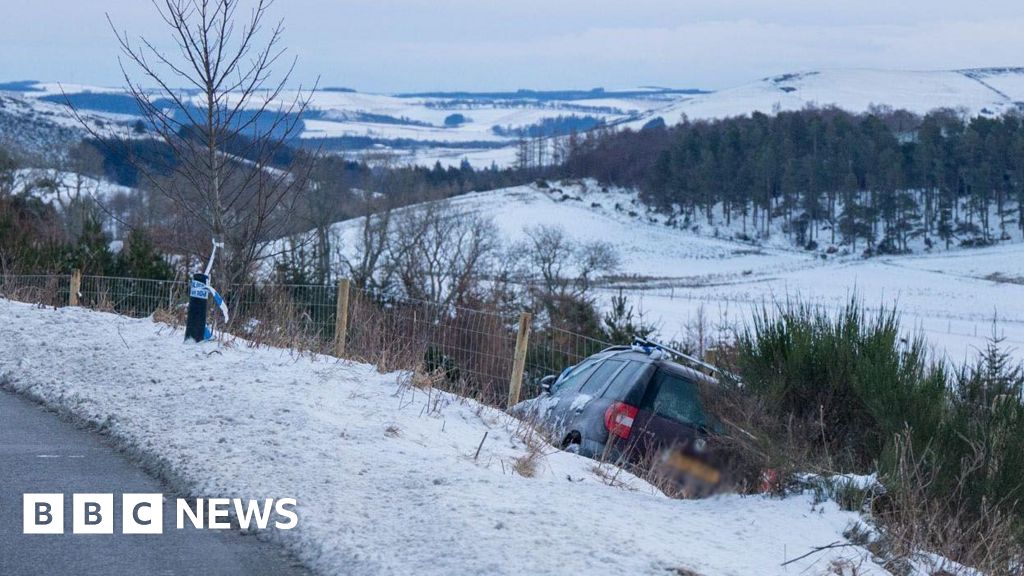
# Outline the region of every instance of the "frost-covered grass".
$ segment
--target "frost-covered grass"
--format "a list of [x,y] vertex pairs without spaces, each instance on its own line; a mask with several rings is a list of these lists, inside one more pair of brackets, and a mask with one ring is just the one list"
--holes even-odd
[[0,299],[0,382],[53,408],[99,427],[134,457],[183,492],[198,496],[298,498],[301,525],[294,531],[269,533],[323,574],[667,574],[675,570],[703,575],[824,574],[835,561],[860,566],[858,574],[884,574],[858,545],[826,549],[783,567],[783,563],[818,547],[847,540],[843,533],[860,518],[828,502],[816,504],[812,495],[775,499],[726,495],[699,501],[672,500],[627,475],[627,487],[608,486],[591,461],[549,448],[529,466],[531,478],[520,475],[532,450],[518,433],[523,425],[500,412],[452,395],[407,387],[402,374],[379,374],[369,366],[271,348],[253,349],[238,341],[185,346],[181,333],[156,323],[74,308],[44,309]]

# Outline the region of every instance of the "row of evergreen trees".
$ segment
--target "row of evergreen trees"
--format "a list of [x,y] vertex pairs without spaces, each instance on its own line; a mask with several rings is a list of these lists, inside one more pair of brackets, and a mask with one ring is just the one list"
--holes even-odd
[[709,121],[687,121],[673,127],[603,133],[573,148],[564,169],[570,177],[595,176],[606,183],[639,187],[646,202],[665,210],[678,210],[683,223],[733,224],[736,220],[745,234],[765,236],[780,225],[798,244],[858,244],[882,251],[905,252],[916,237],[929,246],[934,242],[983,245],[1008,238],[1014,229],[1024,230],[1024,117],[1014,113],[994,118],[981,116],[969,118],[953,110],[938,110],[923,116],[879,107],[863,114],[853,114],[833,108],[810,109],[773,115],[760,114]]

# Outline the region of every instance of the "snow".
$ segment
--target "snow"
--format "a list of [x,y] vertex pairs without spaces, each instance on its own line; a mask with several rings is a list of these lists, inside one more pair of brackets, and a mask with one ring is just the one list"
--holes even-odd
[[[741,279],[711,285],[658,288],[636,293],[643,310],[652,318],[662,320],[664,333],[683,334],[702,313],[712,327],[723,323],[725,332],[744,324],[762,306],[790,300],[813,303],[835,311],[855,296],[870,310],[895,308],[900,315],[904,326],[912,334],[922,334],[934,349],[934,357],[958,364],[973,360],[993,333],[1004,338],[1004,343],[1019,359],[1024,351],[1024,302],[1021,285],[993,281],[961,275],[955,268],[928,271],[904,265],[908,257],[892,257],[883,259],[834,261],[817,268],[781,273],[773,277]],[[991,250],[1012,254],[1006,265],[1012,268],[1024,255],[1024,244],[1015,244],[991,249],[979,249],[980,256]]]
[[[754,243],[736,240],[744,229],[738,220],[727,226],[720,210],[710,227],[702,217],[688,226],[649,209],[632,189],[604,188],[591,180],[550,182],[548,189],[530,185],[462,195],[448,201],[454,210],[492,219],[505,246],[524,239],[526,228],[537,225],[560,226],[570,238],[582,242],[604,241],[614,245],[622,260],[617,280],[601,291],[599,303],[606,306],[621,288],[646,321],[657,324],[663,340],[685,340],[703,318],[707,338],[728,338],[765,304],[797,300],[835,310],[857,297],[870,310],[897,308],[909,335],[923,334],[937,357],[955,364],[974,359],[995,331],[1017,357],[1024,359],[1024,241],[1016,234],[1011,241],[986,248],[934,248],[926,253],[920,241],[913,245],[914,254],[863,259],[857,254],[824,254],[829,232],[819,231],[819,251],[798,250],[781,230],[781,218],[769,236]],[[333,246],[349,256],[357,245],[361,220],[355,219],[332,225]]]
[[578,394],[574,399],[569,409],[570,412],[584,409],[586,406],[593,398],[592,396],[584,394]]
[[838,474],[827,476],[823,476],[816,474],[808,474],[798,475],[799,479],[806,484],[812,485],[816,484],[828,489],[833,490],[855,489],[864,491],[874,489],[884,493],[884,487],[878,478],[877,472],[869,474]]
[[118,195],[130,195],[136,192],[134,188],[118,185],[111,182],[82,175],[74,172],[50,169],[26,168],[14,171],[13,189],[16,193],[25,192],[48,204],[59,206],[63,206],[75,199],[93,198],[102,202],[108,201]]
[[684,114],[691,119],[709,119],[750,114],[756,111],[769,114],[779,111],[801,110],[809,105],[825,106],[832,105],[852,112],[864,112],[874,105],[884,105],[923,114],[938,108],[964,109],[970,115],[997,114],[1016,109],[1018,101],[1024,101],[1024,73],[1021,69],[942,71],[918,71],[855,69],[833,69],[775,76],[713,93],[694,96],[666,106],[632,125],[636,129],[655,115],[671,124],[677,123]]
[[[618,95],[611,91],[603,98],[571,100],[506,99],[478,96],[453,98],[405,96],[324,90],[313,93],[309,109],[322,117],[306,119],[302,139],[344,136],[366,136],[382,140],[407,139],[424,144],[415,148],[393,150],[405,162],[428,165],[438,161],[446,165],[457,165],[465,158],[477,166],[510,165],[515,162],[515,138],[498,136],[491,131],[493,126],[525,127],[549,118],[572,115],[601,117],[607,124],[638,129],[657,117],[676,125],[684,115],[693,120],[802,109],[810,105],[834,105],[853,112],[863,112],[875,105],[886,105],[923,114],[940,107],[958,109],[969,115],[994,115],[1017,109],[1024,96],[1024,68],[991,68],[987,69],[920,71],[857,69],[830,69],[795,73],[766,78],[711,93],[697,94],[638,93]],[[78,122],[64,106],[39,100],[43,97],[80,92],[119,93],[117,89],[80,85],[61,85],[55,83],[35,84],[38,91],[3,93],[9,97],[30,104],[40,115],[57,124],[78,128]],[[89,119],[100,132],[124,132],[131,118],[121,115],[89,112]],[[408,119],[428,126],[368,121],[365,115],[381,115]],[[444,118],[453,113],[465,114],[471,121],[457,127],[444,127]],[[270,109],[285,108],[298,94],[294,91],[285,91],[271,104]],[[505,145],[500,148],[451,148],[450,143],[487,142]],[[263,101],[256,97],[250,105],[257,106]],[[102,127],[96,123],[99,119],[108,122]]]
[[[810,494],[780,499],[726,495],[699,501],[672,500],[625,474],[626,487],[610,486],[594,470],[594,462],[547,447],[533,478],[514,473],[514,460],[527,454],[519,422],[500,412],[448,394],[405,387],[403,374],[378,374],[371,366],[270,348],[255,348],[233,338],[201,345],[183,345],[181,333],[147,319],[137,320],[74,308],[48,309],[0,299],[0,383],[103,430],[128,453],[183,492],[195,496],[297,498],[300,523],[294,531],[269,531],[268,536],[291,548],[308,565],[322,574],[663,574],[683,568],[705,576],[761,574],[824,574],[834,560],[861,564],[859,574],[886,574],[857,546],[828,549],[783,567],[782,563],[831,542],[845,542],[844,530],[860,518],[829,502],[815,504]],[[473,456],[485,432],[487,437],[477,459]]]
[[[614,188],[603,189],[591,180],[575,183],[553,182],[545,189],[530,185],[461,195],[447,201],[452,210],[468,215],[478,215],[494,222],[504,243],[509,244],[526,239],[527,228],[541,225],[561,227],[567,235],[581,242],[608,242],[615,246],[624,260],[621,273],[646,279],[689,276],[691,272],[702,275],[741,274],[748,270],[765,274],[777,272],[780,268],[795,269],[819,265],[812,255],[769,247],[762,248],[665,226],[663,216],[649,212],[633,191]],[[351,255],[356,246],[362,223],[362,218],[340,222],[332,226],[333,245],[340,246],[343,254]]]

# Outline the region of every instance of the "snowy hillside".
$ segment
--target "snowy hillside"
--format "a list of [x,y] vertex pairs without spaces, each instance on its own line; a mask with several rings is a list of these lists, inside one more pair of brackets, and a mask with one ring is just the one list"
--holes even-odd
[[[607,300],[622,287],[648,319],[659,323],[663,338],[685,338],[702,316],[707,325],[708,337],[727,336],[763,304],[794,297],[836,309],[856,294],[870,308],[898,306],[906,327],[923,333],[939,355],[956,362],[972,357],[994,331],[1003,336],[1020,357],[1024,355],[1024,247],[1019,238],[990,248],[945,250],[940,247],[905,256],[864,259],[856,254],[810,252],[795,248],[781,232],[755,243],[733,240],[740,231],[740,224],[708,226],[705,222],[688,226],[646,208],[634,191],[602,188],[591,181],[551,183],[547,189],[532,185],[459,196],[450,201],[456,210],[493,219],[506,246],[524,237],[524,228],[538,224],[562,227],[574,240],[611,242],[623,258],[617,279],[603,290]],[[333,227],[334,246],[344,254],[356,249],[361,219],[340,222]]]
[[64,207],[73,200],[91,198],[106,203],[118,196],[128,196],[136,193],[136,189],[115,184],[105,180],[98,179],[72,172],[49,169],[28,168],[16,170],[13,179],[13,189],[16,194],[24,194],[36,197],[48,204]]
[[[1024,100],[1024,68],[947,71],[825,70],[781,75],[710,93],[693,90],[645,89],[634,90],[495,93],[435,93],[400,95],[369,94],[343,89],[326,89],[315,93],[303,121],[302,141],[329,151],[357,154],[389,150],[408,163],[458,165],[464,158],[477,166],[508,165],[515,161],[515,145],[521,134],[534,135],[566,134],[572,129],[583,132],[599,123],[638,129],[659,118],[672,125],[685,116],[691,119],[716,118],[760,112],[801,109],[809,105],[834,105],[857,113],[877,104],[923,113],[942,107],[961,109],[972,115],[994,115],[1018,108]],[[116,89],[30,82],[7,84],[8,91],[0,91],[0,125],[8,137],[30,144],[32,130],[75,131],[78,124],[63,104],[69,96],[97,129],[132,133],[136,111],[130,98]],[[292,100],[294,92],[280,95],[282,107]]]
[[[457,196],[446,202],[459,213],[479,215],[494,221],[506,245],[526,238],[524,230],[532,225],[561,226],[575,239],[585,241],[606,241],[615,245],[623,257],[622,274],[645,280],[671,279],[699,274],[707,277],[747,273],[768,274],[777,272],[779,268],[796,269],[817,265],[817,260],[809,255],[776,248],[766,248],[714,238],[712,230],[696,233],[666,226],[664,216],[648,210],[633,191],[603,188],[590,180],[581,182],[551,183],[547,189],[529,185]],[[355,219],[333,225],[334,244],[348,255],[355,249],[363,220]]]
[[160,324],[74,308],[46,309],[0,299],[0,384],[102,429],[129,454],[184,493],[198,497],[297,498],[299,523],[295,530],[267,532],[320,574],[678,574],[717,576],[848,573],[887,574],[862,547],[848,542],[844,533],[861,519],[830,502],[816,503],[810,494],[785,498],[722,496],[700,501],[670,500],[635,479],[620,487],[595,472],[595,462],[544,446],[531,474],[515,462],[528,454],[519,423],[505,414],[447,394],[407,387],[399,374],[378,375],[372,367],[324,357],[297,356],[288,350],[249,347],[242,341],[183,346],[180,334]]
[[[661,117],[668,123],[677,123],[684,114],[691,119],[708,119],[742,115],[757,111],[769,114],[779,111],[803,109],[809,105],[824,106],[832,105],[853,112],[864,112],[874,105],[884,105],[921,114],[940,108],[963,109],[969,115],[996,115],[1020,108],[1024,101],[1024,68],[948,71],[909,71],[854,69],[813,71],[775,76],[717,92],[685,99],[654,111],[644,122],[655,116]],[[633,122],[634,127],[642,126],[641,122]]]
[[[581,132],[600,124],[612,125],[632,121],[695,90],[644,89],[618,92],[588,91],[497,93],[443,93],[419,95],[388,95],[360,93],[344,89],[326,89],[316,92],[302,118],[301,140],[330,152],[365,152],[391,150],[407,161],[428,164],[438,161],[456,165],[466,158],[479,167],[495,162],[506,166],[514,160],[514,144],[519,138],[568,133],[572,128]],[[8,90],[0,89],[0,120],[9,115],[9,120],[74,130],[80,126],[66,103],[70,101],[100,132],[133,135],[139,109],[127,94],[111,88],[51,83],[7,83]],[[286,109],[297,95],[287,91],[271,104],[269,110]],[[199,97],[185,92],[185,99],[201,105]],[[23,130],[7,132],[11,138],[18,136]],[[252,105],[262,104],[258,97]]]

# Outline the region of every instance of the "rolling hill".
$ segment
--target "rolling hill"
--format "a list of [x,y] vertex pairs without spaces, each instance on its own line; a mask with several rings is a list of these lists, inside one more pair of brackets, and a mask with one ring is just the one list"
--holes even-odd
[[[604,125],[639,129],[652,122],[675,124],[683,118],[701,119],[833,105],[856,113],[881,105],[922,113],[938,108],[961,109],[965,115],[996,115],[1024,107],[1024,68],[995,68],[946,71],[910,71],[849,69],[810,71],[764,78],[744,85],[712,92],[655,88],[649,89],[490,93],[452,92],[389,95],[364,93],[346,89],[325,89],[314,94],[297,143],[351,155],[388,150],[405,162],[429,165],[438,162],[455,166],[465,159],[477,166],[512,164],[516,157],[516,142],[522,137],[551,137]],[[138,116],[131,98],[116,89],[37,82],[9,82],[0,85],[0,140],[9,140],[34,149],[44,149],[48,141],[65,140],[83,132],[64,103],[68,97],[100,130],[129,131]],[[282,104],[295,94],[281,94]]]

